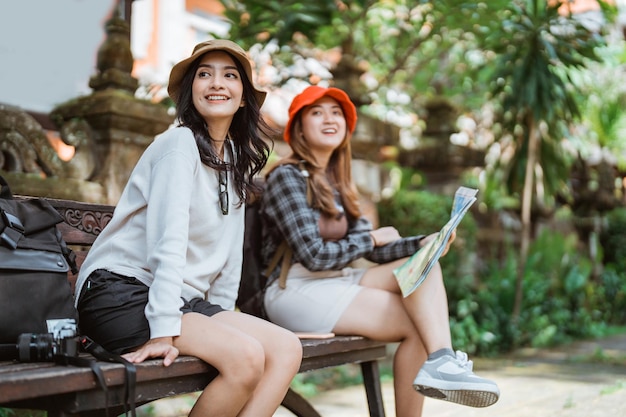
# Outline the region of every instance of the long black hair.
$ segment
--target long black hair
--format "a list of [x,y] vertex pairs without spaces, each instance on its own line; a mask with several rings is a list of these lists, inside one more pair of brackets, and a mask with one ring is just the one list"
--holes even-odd
[[254,178],[263,168],[267,162],[273,143],[273,137],[278,133],[269,126],[261,114],[260,106],[254,93],[254,88],[239,60],[230,54],[240,74],[243,86],[243,99],[245,106],[239,108],[235,114],[229,129],[229,134],[234,146],[235,154],[230,163],[223,163],[217,156],[214,151],[206,122],[194,106],[192,98],[192,85],[200,62],[203,56],[198,57],[189,67],[181,82],[180,91],[176,105],[176,115],[180,126],[185,126],[192,130],[198,147],[202,163],[217,170],[229,170],[233,172],[234,188],[239,198],[238,206],[245,202],[247,196],[260,192],[259,186],[254,182]]

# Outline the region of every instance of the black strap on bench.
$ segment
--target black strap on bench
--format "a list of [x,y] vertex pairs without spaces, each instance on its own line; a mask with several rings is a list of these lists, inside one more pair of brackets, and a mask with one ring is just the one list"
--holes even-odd
[[54,360],[56,364],[65,366],[70,365],[81,367],[89,367],[93,372],[97,380],[100,387],[103,391],[105,396],[105,408],[107,417],[109,416],[108,409],[109,411],[108,398],[108,388],[106,382],[106,380],[98,362],[92,359],[78,356],[57,355]]
[[[91,354],[99,360],[108,362],[119,363],[125,366],[125,381],[124,386],[125,396],[124,403],[125,415],[128,416],[129,410],[132,417],[136,417],[135,395],[136,375],[136,368],[134,364],[128,361],[119,355],[107,351],[88,337],[86,336],[80,336],[79,339],[80,344],[85,351]],[[101,387],[105,393],[106,413],[108,417],[108,391],[105,380],[99,367],[96,361],[91,360],[91,363],[88,364],[94,372],[99,381]],[[75,358],[79,360],[84,358]]]

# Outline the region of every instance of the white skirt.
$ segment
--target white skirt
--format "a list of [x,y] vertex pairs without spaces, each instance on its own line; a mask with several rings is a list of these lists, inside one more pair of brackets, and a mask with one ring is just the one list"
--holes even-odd
[[297,262],[289,270],[285,289],[281,289],[276,279],[267,289],[264,301],[266,310],[271,321],[280,326],[295,332],[308,332],[323,333],[332,332],[338,320],[357,294],[362,288],[359,284],[366,270],[347,267],[341,270],[321,271],[310,271]]

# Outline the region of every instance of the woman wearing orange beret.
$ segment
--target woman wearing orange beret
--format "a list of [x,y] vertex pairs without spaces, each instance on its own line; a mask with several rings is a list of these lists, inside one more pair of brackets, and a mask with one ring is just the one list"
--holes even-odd
[[[345,92],[339,89],[310,86],[292,100],[284,136],[292,151],[291,155],[280,161],[267,175],[261,208],[263,222],[264,258],[267,264],[283,241],[290,250],[290,261],[285,267],[289,271],[281,271],[281,262],[272,272],[264,300],[266,311],[271,321],[296,332],[333,332],[340,335],[358,334],[373,339],[399,343],[394,359],[394,380],[396,417],[421,416],[424,395],[474,407],[487,407],[499,399],[499,390],[495,382],[476,376],[466,354],[452,349],[447,300],[441,269],[437,263],[420,287],[404,299],[392,271],[437,235],[402,237],[394,227],[373,228],[359,208],[357,191],[351,176],[351,153],[350,140],[356,126],[357,116],[355,107]],[[360,258],[365,258],[378,264],[369,268],[351,268],[350,263]],[[454,238],[453,234],[444,253]]]

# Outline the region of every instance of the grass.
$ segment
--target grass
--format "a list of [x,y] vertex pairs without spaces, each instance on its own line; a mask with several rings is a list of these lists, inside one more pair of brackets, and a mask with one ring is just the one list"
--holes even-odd
[[[571,358],[571,361],[578,363],[593,363],[617,366],[622,366],[626,367],[626,352],[622,349],[604,349],[598,346],[593,352],[585,354],[576,355]],[[622,326],[612,326],[607,328],[606,332],[602,336],[601,338],[606,338],[618,335],[626,334],[626,327]]]
[[601,390],[601,394],[604,395],[609,395],[626,388],[626,380],[617,380],[616,383],[612,385]]
[[596,348],[592,353],[584,355],[577,355],[572,358],[572,361],[576,362],[589,363],[595,363],[618,366],[622,366],[626,367],[626,353],[622,351],[608,350],[610,351],[600,348]]

